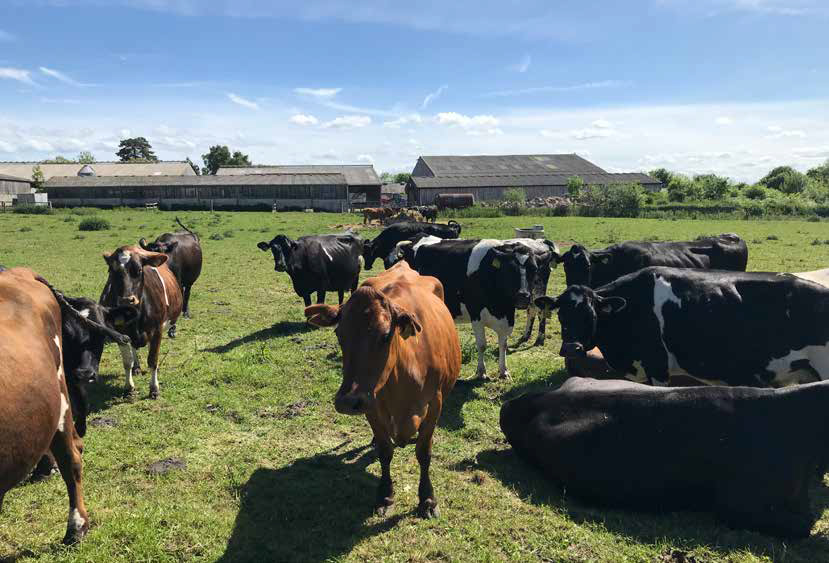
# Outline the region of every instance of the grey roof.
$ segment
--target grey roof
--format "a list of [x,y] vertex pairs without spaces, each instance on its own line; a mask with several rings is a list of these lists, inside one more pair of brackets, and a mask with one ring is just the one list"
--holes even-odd
[[381,193],[386,194],[404,194],[406,185],[402,183],[384,183],[381,187]]
[[96,188],[101,187],[189,186],[196,187],[223,186],[268,186],[272,185],[291,186],[326,185],[347,186],[343,174],[264,174],[262,175],[230,176],[216,176],[212,175],[200,176],[177,176],[103,177],[55,177],[46,182],[45,188],[82,187]]
[[255,165],[253,166],[223,166],[218,169],[217,175],[221,176],[234,175],[266,174],[283,173],[335,173],[342,174],[346,179],[348,185],[382,185],[372,165]]
[[30,183],[33,181],[29,179],[10,175],[0,174],[0,181],[4,181],[21,182]]
[[[172,176],[191,176],[195,175],[193,168],[185,161],[158,161],[160,162],[136,163],[110,162],[96,162],[92,164],[98,176],[151,176],[155,175]],[[35,167],[39,166],[44,175],[45,180],[55,177],[67,177],[76,176],[85,165],[79,163],[43,164],[36,162],[0,162],[0,174],[31,178]]]
[[606,171],[575,154],[549,154],[545,155],[509,155],[451,156],[424,156],[420,157],[436,177],[460,176],[529,175],[562,174],[600,174]]
[[[411,177],[412,181],[417,188],[456,188],[489,187],[519,187],[542,186],[565,186],[568,180],[573,174],[524,175],[455,176],[445,177]],[[639,173],[602,173],[598,174],[578,174],[587,185],[605,185],[625,183],[639,183],[643,185],[659,184],[659,181],[645,174]]]

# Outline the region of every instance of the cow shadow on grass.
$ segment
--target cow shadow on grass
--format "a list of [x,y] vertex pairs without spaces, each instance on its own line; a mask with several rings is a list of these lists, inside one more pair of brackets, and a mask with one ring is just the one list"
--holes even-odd
[[296,334],[311,332],[318,329],[304,321],[280,321],[271,326],[239,338],[233,340],[225,344],[205,349],[205,351],[219,354],[228,352],[240,346],[253,342],[262,341],[280,337],[290,336]]
[[[510,449],[493,449],[480,452],[473,461],[468,460],[451,468],[458,471],[483,470],[517,493],[525,502],[564,511],[572,522],[610,531],[621,537],[631,537],[642,543],[664,544],[666,540],[676,547],[687,550],[702,548],[717,552],[724,558],[731,556],[738,550],[747,550],[756,555],[776,559],[786,557],[796,560],[829,561],[829,537],[815,531],[810,538],[798,541],[785,540],[746,530],[734,530],[717,520],[713,512],[680,511],[665,513],[632,511],[591,504],[568,496],[561,486],[546,479],[541,471],[523,461]],[[820,482],[811,488],[812,508],[819,515],[829,506],[829,488]]]
[[372,517],[375,494],[379,479],[365,470],[376,458],[373,448],[361,446],[339,454],[334,450],[296,461],[281,469],[258,468],[239,490],[241,505],[230,540],[220,561],[227,563],[243,561],[319,561],[336,559],[350,552],[353,547],[365,538],[388,531],[409,513],[399,512],[374,524],[365,523]]

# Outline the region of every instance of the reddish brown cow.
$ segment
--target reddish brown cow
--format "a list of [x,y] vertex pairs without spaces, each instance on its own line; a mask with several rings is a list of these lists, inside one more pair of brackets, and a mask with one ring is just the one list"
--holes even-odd
[[0,509],[5,493],[25,477],[47,450],[53,454],[67,487],[69,499],[69,515],[64,544],[76,543],[88,531],[88,517],[83,497],[82,476],[82,441],[75,431],[62,361],[61,308],[49,288],[39,282],[31,270],[19,268],[0,273]]
[[397,211],[392,208],[387,208],[382,207],[378,208],[366,208],[362,209],[363,216],[364,220],[364,224],[369,223],[373,220],[381,221],[387,217],[394,215]]
[[372,429],[382,472],[377,494],[376,509],[381,516],[393,503],[393,487],[389,471],[394,446],[404,447],[417,433],[416,454],[420,467],[418,515],[425,518],[437,517],[439,513],[429,475],[432,438],[445,399],[453,387],[460,371],[461,359],[459,340],[452,317],[443,301],[443,286],[436,278],[419,275],[403,261],[376,277],[367,279],[344,305],[337,307],[320,304],[307,307],[305,313],[310,323],[320,326],[337,326],[336,333],[343,354],[343,381],[334,399],[335,409],[342,414],[365,415]]
[[100,300],[103,306],[133,305],[139,309],[138,321],[124,328],[124,332],[130,336],[132,344],[120,345],[126,377],[126,391],[128,395],[134,392],[133,373],[140,371],[136,349],[149,345],[148,366],[153,370],[150,385],[150,397],[154,399],[159,396],[158,363],[163,330],[168,329],[169,337],[174,338],[176,323],[182,311],[182,293],[175,276],[166,264],[168,258],[166,254],[147,251],[137,246],[122,246],[112,253],[103,253],[109,270],[109,276]]

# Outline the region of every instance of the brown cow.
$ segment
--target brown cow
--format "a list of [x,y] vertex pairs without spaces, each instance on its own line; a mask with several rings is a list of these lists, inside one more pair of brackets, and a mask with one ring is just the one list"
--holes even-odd
[[82,441],[75,431],[62,361],[61,308],[49,288],[38,281],[36,275],[28,269],[17,268],[0,273],[0,509],[5,493],[25,477],[48,449],[53,454],[67,487],[69,499],[69,513],[67,529],[63,542],[69,544],[79,541],[87,532],[89,525],[83,496],[82,477]]
[[382,472],[377,494],[376,511],[382,516],[393,503],[393,488],[390,469],[394,446],[404,447],[417,433],[416,454],[420,467],[418,515],[425,518],[437,517],[439,513],[429,475],[432,438],[445,399],[453,387],[460,371],[461,359],[459,340],[452,317],[443,301],[443,286],[436,278],[419,275],[403,261],[376,277],[367,279],[343,306],[313,305],[304,310],[309,322],[318,326],[337,326],[336,332],[343,355],[343,381],[334,399],[335,409],[342,414],[365,415],[372,429]]
[[155,399],[159,396],[158,373],[158,361],[163,331],[169,327],[168,334],[174,339],[176,323],[182,311],[182,292],[174,274],[167,266],[168,255],[144,250],[138,246],[122,246],[112,253],[102,254],[109,268],[108,278],[100,300],[101,304],[110,307],[121,305],[133,305],[139,309],[138,319],[124,332],[131,337],[132,343],[120,346],[126,377],[126,394],[131,395],[134,391],[133,373],[139,371],[137,349],[149,344],[148,365],[152,370],[149,397]]
[[390,208],[366,208],[362,209],[363,219],[363,224],[371,223],[371,221],[376,220],[381,221],[389,215]]

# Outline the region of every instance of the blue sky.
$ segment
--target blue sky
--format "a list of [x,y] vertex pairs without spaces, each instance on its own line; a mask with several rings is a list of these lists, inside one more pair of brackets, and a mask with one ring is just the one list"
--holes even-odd
[[38,159],[90,149],[100,160],[111,159],[122,135],[144,135],[162,158],[197,160],[211,144],[222,143],[249,153],[256,163],[371,162],[380,170],[410,171],[419,154],[483,154],[576,152],[612,171],[646,170],[660,165],[687,172],[718,172],[740,179],[757,179],[773,164],[784,163],[805,169],[829,158],[829,2],[822,0],[778,0],[478,1],[306,0],[299,2],[184,0],[0,0],[0,160]]

